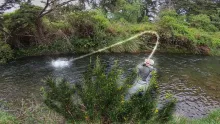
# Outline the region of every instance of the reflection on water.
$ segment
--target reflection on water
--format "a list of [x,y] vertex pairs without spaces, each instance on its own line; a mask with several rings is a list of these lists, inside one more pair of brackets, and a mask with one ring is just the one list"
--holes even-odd
[[[160,99],[162,102],[164,99],[164,95],[167,91],[173,93],[178,100],[176,109],[176,113],[189,117],[201,117],[211,110],[220,107],[220,57],[195,56],[191,55],[171,55],[165,54],[163,55],[157,55],[152,58],[156,61],[155,65],[159,72],[158,71],[161,92]],[[6,101],[12,104],[13,108],[19,105],[21,99],[28,99],[34,96],[41,99],[40,93],[40,89],[43,85],[42,79],[48,76],[61,77],[67,78],[70,82],[74,82],[79,81],[82,77],[82,72],[84,72],[90,60],[89,57],[73,62],[67,61],[77,56],[70,55],[69,56],[57,57],[34,57],[18,60],[5,65],[0,66],[0,100]],[[138,64],[142,62],[147,55],[145,54],[105,54],[100,56],[101,60],[109,67],[114,64],[114,60],[119,60],[120,67],[122,67],[127,73]],[[61,61],[53,61],[57,59]]]

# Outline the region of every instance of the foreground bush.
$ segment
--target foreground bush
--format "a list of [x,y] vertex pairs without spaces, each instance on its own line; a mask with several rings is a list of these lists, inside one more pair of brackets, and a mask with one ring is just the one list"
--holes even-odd
[[72,85],[63,79],[59,80],[48,78],[45,80],[47,87],[43,90],[44,94],[44,100],[47,106],[52,109],[64,116],[68,120],[72,122],[105,123],[110,123],[119,122],[124,123],[141,122],[145,123],[148,121],[156,120],[162,123],[168,121],[173,110],[175,104],[170,104],[176,101],[172,98],[167,98],[169,99],[165,106],[158,110],[157,105],[158,86],[155,73],[146,92],[141,91],[131,96],[130,99],[126,99],[127,92],[135,78],[135,73],[134,73],[126,79],[122,81],[120,78],[122,71],[118,67],[117,62],[110,70],[106,70],[104,66],[97,60],[94,68],[90,65],[84,75],[84,79],[79,83]]

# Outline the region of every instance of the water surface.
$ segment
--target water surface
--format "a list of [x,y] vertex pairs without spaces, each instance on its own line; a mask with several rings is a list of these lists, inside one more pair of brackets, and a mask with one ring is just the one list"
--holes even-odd
[[[161,55],[156,55],[152,58],[155,60],[155,65],[158,70],[159,79],[161,94],[159,99],[163,102],[165,93],[169,92],[174,94],[178,101],[176,109],[176,113],[188,117],[202,117],[208,113],[209,111],[220,107],[220,57],[200,56],[191,55],[175,54],[163,54]],[[90,59],[89,57],[73,62],[68,62],[69,65],[64,67],[54,66],[51,64],[52,60],[61,59],[69,60],[70,59],[76,57],[76,55],[65,55],[67,56],[39,57],[30,57],[18,60],[5,65],[0,65],[0,100],[8,102],[12,108],[19,106],[21,99],[29,99],[33,97],[33,96],[39,99],[41,98],[40,93],[40,88],[45,85],[41,80],[48,76],[61,77],[67,78],[69,82],[74,82],[79,81],[82,77],[82,72],[84,72],[86,68],[89,63]],[[103,54],[99,55],[103,63],[104,63],[109,67],[113,64],[115,60],[119,60],[120,67],[122,67],[126,73],[127,72],[134,68],[146,58],[148,54]],[[93,60],[95,57],[93,55]]]

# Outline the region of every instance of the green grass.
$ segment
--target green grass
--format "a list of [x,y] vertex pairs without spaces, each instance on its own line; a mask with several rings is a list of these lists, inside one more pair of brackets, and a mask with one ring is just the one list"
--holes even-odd
[[0,124],[59,124],[65,122],[65,120],[62,116],[50,109],[44,104],[42,102],[38,102],[34,100],[30,99],[32,100],[26,100],[28,101],[21,100],[21,107],[16,108],[12,113],[9,113],[2,110],[2,112],[0,109]]
[[206,117],[199,119],[189,119],[182,117],[174,116],[173,120],[169,121],[168,124],[220,124],[220,109],[219,109],[217,110],[216,110],[212,112]]
[[[43,124],[44,123],[54,123],[54,124],[62,122],[59,118],[58,120],[57,114],[52,114],[53,112],[52,111],[48,113],[45,111],[42,113],[47,113],[40,116],[40,111],[38,117],[36,117],[36,115],[32,113],[26,114],[24,118],[17,119],[17,117],[6,112],[0,111],[0,124],[17,124],[22,123],[20,122],[27,124],[25,123],[35,122],[39,122]],[[220,110],[216,110],[216,111],[211,112],[208,116],[200,119],[190,119],[183,117],[173,115],[175,116],[168,122],[165,124],[220,124]],[[161,124],[161,122],[159,122],[156,120],[152,120],[148,122],[150,123],[148,124]],[[40,121],[38,120],[41,119],[44,118],[44,120]]]
[[14,116],[2,111],[0,111],[0,124],[15,124],[19,122],[16,120],[16,116],[15,118]]

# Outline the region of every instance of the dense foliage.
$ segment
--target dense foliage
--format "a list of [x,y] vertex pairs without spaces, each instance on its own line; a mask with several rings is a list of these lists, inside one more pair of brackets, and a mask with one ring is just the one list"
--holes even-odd
[[129,78],[122,80],[120,79],[122,71],[118,67],[117,62],[110,70],[105,68],[100,62],[98,58],[94,68],[90,65],[84,75],[84,79],[80,83],[74,84],[69,83],[63,79],[60,80],[58,79],[47,78],[45,81],[47,86],[44,90],[44,97],[46,105],[50,108],[54,110],[62,115],[68,120],[74,122],[83,122],[94,123],[99,122],[103,123],[126,122],[141,122],[145,123],[148,121],[152,121],[155,119],[162,122],[169,121],[173,111],[175,104],[175,99],[172,97],[167,97],[167,102],[162,108],[157,108],[157,104],[158,86],[156,79],[156,73],[152,78],[149,86],[146,91],[142,91],[142,89],[133,95],[129,99],[127,98],[128,90],[131,86],[136,76],[134,72]]
[[[97,4],[95,0],[87,1],[79,0],[79,4],[66,3],[61,0],[46,0],[45,5],[41,7],[33,5],[31,0],[4,0],[0,6],[0,63],[5,63],[15,58],[26,56],[67,53],[84,52],[90,52],[108,45],[112,44],[129,37],[134,34],[147,30],[156,30],[161,37],[159,50],[164,50],[170,52],[178,52],[202,54],[213,55],[220,55],[220,0],[165,0],[165,3],[160,3],[162,7],[160,11],[157,10],[157,2],[150,0],[139,1],[125,0],[101,0]],[[215,112],[206,118],[199,120],[190,120],[177,118],[171,119],[174,102],[169,102],[170,96],[164,108],[157,108],[157,96],[158,92],[156,79],[154,76],[148,90],[142,95],[138,93],[133,95],[130,100],[125,100],[126,92],[134,78],[131,78],[123,81],[119,79],[121,72],[116,64],[111,70],[107,70],[97,61],[95,68],[89,67],[84,76],[84,80],[78,84],[73,85],[64,80],[59,80],[48,78],[46,81],[48,86],[45,90],[45,103],[51,108],[62,115],[68,120],[72,121],[93,122],[135,122],[146,123],[146,121],[154,123],[207,123],[211,122],[215,123],[219,122],[219,111]],[[151,50],[152,44],[154,46],[155,36],[146,35],[137,39],[119,46],[112,48],[106,52],[138,52],[147,50]],[[21,114],[29,114],[24,117],[26,123],[43,122],[41,112],[41,110],[34,112],[28,110],[37,110],[31,108]],[[0,112],[0,123],[13,123],[15,118],[4,112]],[[16,5],[19,5],[19,9],[9,14],[4,12]],[[92,6],[92,9],[86,8],[86,5]],[[124,83],[119,85],[119,81]],[[39,117],[41,119],[34,119]]]
[[206,54],[210,54],[210,53],[215,51],[219,51],[220,44],[219,39],[219,35],[216,35],[216,33],[219,33],[219,29],[212,24],[210,22],[210,18],[206,15],[202,14],[194,16],[192,15],[187,18],[185,15],[179,15],[174,11],[166,11],[161,13],[160,17],[160,21],[158,22],[159,28],[158,26],[158,31],[161,35],[162,41],[161,39],[162,44],[166,45],[169,44],[177,49],[183,49],[186,51],[194,53]]
[[13,57],[13,52],[10,46],[2,41],[0,41],[0,64],[5,63],[12,59]]
[[[200,1],[196,0],[190,1],[185,0],[181,1],[173,0],[161,4],[162,8],[158,14],[157,4],[158,3],[150,0],[140,1],[129,1],[123,0],[111,1],[101,0],[99,4],[93,1],[88,2],[92,9],[86,9],[85,4],[88,4],[84,1],[80,1],[80,4],[71,4],[63,3],[59,0],[55,0],[58,4],[54,4],[51,0],[47,0],[48,4],[47,3],[42,7],[32,5],[31,1],[21,2],[23,0],[11,1],[6,1],[6,3],[1,6],[1,12],[3,12],[17,3],[20,3],[20,8],[14,12],[2,14],[0,19],[1,23],[0,28],[1,29],[0,38],[6,42],[11,47],[15,54],[15,58],[26,56],[80,52],[90,52],[117,42],[145,30],[156,30],[161,35],[161,45],[159,50],[171,52],[178,52],[202,54],[213,55],[219,55],[220,43],[219,38],[220,40],[220,20],[219,1],[203,0]],[[113,48],[108,51],[113,52],[134,52],[149,51],[152,47],[155,40],[154,36],[148,35],[127,43]],[[207,8],[206,4],[212,6]],[[153,19],[153,22],[148,21]]]
[[35,21],[37,18],[36,16],[38,12],[40,9],[40,7],[35,6],[27,4],[22,4],[19,9],[12,13],[5,14],[3,17],[4,21],[3,25],[7,32],[10,33],[10,37],[8,38],[7,43],[11,45],[14,48],[18,48],[30,46],[36,44],[36,40],[35,33],[36,35],[35,25]]

